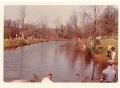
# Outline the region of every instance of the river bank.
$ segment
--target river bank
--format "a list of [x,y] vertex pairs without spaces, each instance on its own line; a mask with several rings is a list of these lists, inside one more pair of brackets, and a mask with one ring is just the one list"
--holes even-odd
[[54,41],[65,40],[67,39],[55,39],[57,40],[53,39],[51,40],[42,38],[38,39],[34,38],[31,38],[27,39],[11,39],[13,40],[8,39],[4,39],[4,49],[15,48],[20,46],[24,46],[27,45],[40,43],[45,42]]
[[85,40],[87,47],[91,49],[93,54],[93,59],[94,57],[95,61],[104,62],[106,62],[110,59],[108,58],[107,57],[107,46],[109,45],[113,45],[115,48],[116,55],[115,60],[115,62],[113,63],[118,64],[118,40],[114,38],[111,38],[107,39],[103,39],[99,42],[101,43],[100,46],[97,47],[99,48],[94,51],[93,48],[94,47],[90,45],[94,43],[94,41],[92,40]]
[[11,39],[13,40],[8,39],[4,39],[4,47],[5,49],[10,48],[15,48],[19,46],[29,45],[35,43],[39,43],[41,41],[37,39]]
[[[107,58],[108,57],[103,55],[97,54],[94,53],[93,56],[94,60],[100,62],[107,63],[109,61],[107,60],[111,60]],[[116,58],[114,62],[114,64],[116,64],[117,65],[118,63],[118,59]]]

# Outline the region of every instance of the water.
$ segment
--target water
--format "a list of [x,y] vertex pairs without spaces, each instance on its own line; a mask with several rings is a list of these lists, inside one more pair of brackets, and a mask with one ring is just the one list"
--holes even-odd
[[[89,82],[94,81],[98,81],[100,77],[102,71],[106,66],[106,64],[104,63],[100,63],[96,62],[91,58],[86,58],[84,57],[84,53],[81,52],[76,50],[75,42],[73,41],[53,41],[51,42],[46,42],[37,44],[33,44],[29,46],[19,47],[15,49],[6,49],[4,52],[4,80],[5,82],[9,82],[15,80],[21,80],[19,79],[26,80],[30,80],[33,78],[33,74],[37,74],[41,80],[44,78],[47,73],[52,73],[53,75],[53,81],[56,82],[79,82],[84,81]],[[94,74],[93,72],[94,70]]]

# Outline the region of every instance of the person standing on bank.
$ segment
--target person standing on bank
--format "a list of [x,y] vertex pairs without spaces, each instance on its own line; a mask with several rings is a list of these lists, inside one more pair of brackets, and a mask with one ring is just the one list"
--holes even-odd
[[113,62],[109,61],[108,64],[108,65],[102,72],[101,78],[100,81],[103,82],[115,82],[116,75],[116,71],[113,66]]
[[116,51],[115,53],[115,47],[112,47],[111,50],[111,58],[114,62],[115,60]]
[[108,50],[107,57],[110,57],[111,55],[111,47],[113,46],[109,45],[107,46]]

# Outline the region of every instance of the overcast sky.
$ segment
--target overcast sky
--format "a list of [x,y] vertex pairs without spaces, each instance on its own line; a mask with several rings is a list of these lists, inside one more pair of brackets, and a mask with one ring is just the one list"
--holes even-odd
[[[26,6],[28,15],[27,16],[25,20],[26,23],[39,23],[40,21],[40,17],[45,16],[47,16],[49,19],[49,25],[55,24],[54,23],[56,19],[60,19],[60,21],[64,24],[69,18],[72,14],[72,13],[77,12],[77,9],[79,9],[79,6],[75,5],[76,6],[70,5],[63,5],[59,6],[61,5],[55,5],[57,6],[53,5],[49,6],[51,5],[28,5],[30,6]],[[5,19],[17,20],[19,17],[19,8],[22,6],[16,5],[9,5],[11,6],[7,5],[9,6],[5,6],[5,11],[4,9],[5,13]]]
[[[74,14],[75,13],[77,13],[77,15],[81,15],[80,14],[82,10],[82,8],[86,8],[86,11],[91,15],[92,15],[92,11],[89,6],[85,5],[87,6],[83,5],[84,6],[80,5],[28,5],[26,6],[27,16],[25,20],[25,23],[29,23],[38,24],[40,23],[41,17],[48,17],[48,24],[50,27],[54,27],[55,25],[55,21],[58,20],[61,22],[59,23],[65,24],[67,20],[68,21],[70,17],[70,16]],[[4,15],[5,19],[18,20],[19,18],[19,13],[20,7],[23,7],[20,5],[7,5],[6,7],[5,5],[4,12],[5,14]],[[105,7],[107,6],[102,6],[102,10],[99,12],[103,12],[104,7]],[[79,18],[79,22],[80,20],[79,25],[81,22],[81,18]]]

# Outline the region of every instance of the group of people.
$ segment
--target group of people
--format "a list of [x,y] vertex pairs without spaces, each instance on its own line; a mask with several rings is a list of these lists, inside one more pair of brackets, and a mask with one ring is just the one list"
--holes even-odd
[[115,47],[112,45],[108,45],[108,50],[107,54],[108,60],[108,65],[102,72],[101,78],[100,81],[103,82],[115,82],[116,76],[116,71],[114,66],[115,56],[116,52],[115,54]]
[[[109,61],[108,62],[108,66],[102,71],[102,75],[100,77],[100,82],[110,82],[108,83],[112,82],[115,82],[116,76],[116,70],[115,70],[113,62]],[[52,83],[52,79],[53,75],[51,74],[47,74],[45,78],[43,78],[41,82],[44,83]]]

